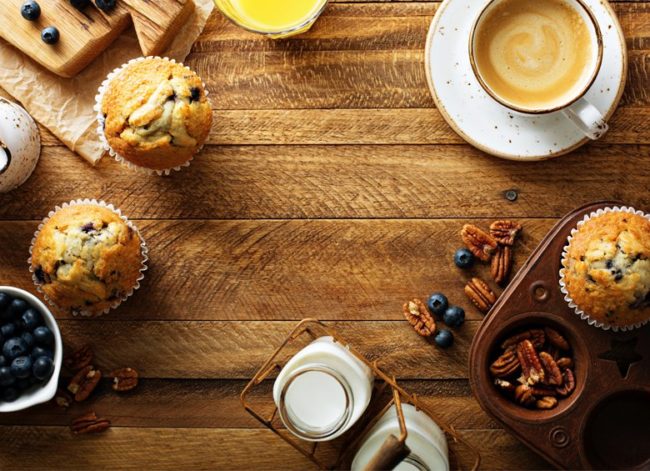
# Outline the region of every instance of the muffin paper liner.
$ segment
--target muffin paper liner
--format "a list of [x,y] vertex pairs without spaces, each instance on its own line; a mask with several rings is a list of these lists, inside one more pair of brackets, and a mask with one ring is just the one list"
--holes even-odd
[[77,205],[96,205],[108,209],[116,214],[139,236],[141,243],[141,261],[140,274],[133,288],[126,293],[121,299],[117,300],[109,307],[98,313],[94,313],[86,311],[72,311],[73,315],[80,315],[88,317],[98,317],[106,314],[117,307],[134,293],[140,287],[140,283],[144,277],[144,272],[148,269],[147,264],[149,259],[148,254],[148,248],[144,239],[137,228],[121,211],[110,204],[93,199],[79,199],[55,207],[55,209],[49,212],[39,225],[32,239],[29,250],[30,256],[28,260],[29,268],[32,278],[37,290],[50,305],[58,309],[62,309],[51,299],[47,296],[37,278],[32,267],[32,253],[36,240],[45,224],[53,217],[55,213],[62,209]]
[[[130,168],[139,172],[151,175],[168,175],[173,171],[179,171],[184,167],[190,166],[194,156],[201,152],[204,145],[200,146],[189,160],[181,165],[161,170],[150,169],[146,167],[139,166],[133,163],[119,154],[111,147],[105,134],[105,118],[102,112],[102,102],[110,81],[122,72],[126,68],[132,64],[151,59],[161,59],[172,63],[178,63],[175,60],[167,57],[150,56],[133,59],[112,71],[102,83],[99,88],[95,100],[94,110],[96,111],[98,124],[97,131],[100,141],[105,150],[116,160],[120,163]],[[209,101],[207,86],[202,82],[206,98]],[[190,72],[194,72],[182,63],[178,62],[181,65]]]
[[634,214],[644,217],[650,221],[650,214],[627,206],[603,208],[586,215],[578,222],[576,227],[572,230],[570,235],[567,239],[567,243],[564,247],[562,253],[559,286],[560,284],[560,291],[564,294],[564,299],[568,304],[580,318],[588,322],[588,324],[606,331],[611,330],[614,332],[619,332],[630,331],[641,327],[650,322],[650,319],[628,326],[619,326],[609,325],[592,318],[577,305],[569,295],[564,276],[565,269],[568,265],[568,250],[572,239],[582,226],[589,220],[594,217],[600,216],[609,212],[614,212]]

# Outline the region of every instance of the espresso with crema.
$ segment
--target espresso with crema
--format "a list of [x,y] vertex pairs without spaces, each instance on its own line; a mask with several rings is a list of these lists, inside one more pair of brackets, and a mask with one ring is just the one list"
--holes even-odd
[[488,10],[475,31],[474,58],[480,75],[487,86],[502,100],[519,108],[540,110],[553,108],[580,92],[585,86],[592,72],[596,56],[591,32],[585,21],[573,7],[561,0],[503,0]]

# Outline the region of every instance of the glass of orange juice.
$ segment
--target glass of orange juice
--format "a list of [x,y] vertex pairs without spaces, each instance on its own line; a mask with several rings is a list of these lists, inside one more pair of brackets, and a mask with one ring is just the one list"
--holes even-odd
[[236,24],[250,31],[263,34],[273,38],[281,38],[301,33],[310,29],[327,5],[328,0],[214,0],[217,7],[221,10],[223,14]]

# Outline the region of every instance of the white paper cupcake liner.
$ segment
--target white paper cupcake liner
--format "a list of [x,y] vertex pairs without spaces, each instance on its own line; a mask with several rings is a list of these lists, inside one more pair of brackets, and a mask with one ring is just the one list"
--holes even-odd
[[[173,171],[180,171],[182,168],[190,166],[194,156],[201,152],[203,145],[201,145],[190,159],[181,165],[161,170],[152,169],[136,165],[116,152],[110,145],[105,135],[105,118],[102,112],[102,102],[110,81],[120,74],[124,69],[133,64],[150,59],[161,59],[173,63],[177,63],[174,59],[156,56],[147,56],[133,59],[124,64],[112,71],[102,83],[99,88],[96,96],[94,109],[97,114],[97,119],[98,123],[97,132],[101,143],[103,147],[115,160],[131,169],[145,174],[162,176],[168,175]],[[203,87],[206,98],[209,101],[207,86],[202,82]],[[189,71],[194,73],[191,69],[182,63],[178,62],[182,66]]]
[[144,239],[137,228],[121,211],[110,204],[93,199],[79,199],[55,207],[55,209],[49,212],[39,225],[31,241],[29,252],[30,256],[28,260],[29,270],[32,275],[32,280],[36,286],[37,290],[50,305],[60,310],[60,308],[42,289],[42,287],[34,272],[32,265],[32,253],[35,242],[45,224],[60,210],[71,206],[80,205],[96,205],[110,210],[119,216],[138,236],[141,242],[141,259],[140,273],[133,288],[127,292],[124,296],[117,300],[109,307],[98,313],[93,313],[86,311],[72,311],[73,315],[80,315],[88,317],[98,317],[106,314],[117,307],[123,302],[127,300],[136,290],[140,288],[140,283],[144,278],[144,272],[148,269],[147,264],[149,259],[148,254],[148,248]]
[[628,326],[624,326],[620,327],[606,324],[592,318],[576,304],[569,294],[566,285],[564,276],[566,267],[568,266],[568,249],[572,239],[581,227],[589,220],[594,217],[600,216],[609,212],[616,212],[634,214],[644,217],[650,221],[650,215],[634,208],[626,206],[616,207],[610,207],[602,208],[585,215],[577,224],[567,239],[567,243],[564,247],[562,253],[559,286],[565,300],[578,316],[593,326],[605,330],[611,330],[614,332],[619,332],[630,331],[641,327],[650,322],[650,319]]

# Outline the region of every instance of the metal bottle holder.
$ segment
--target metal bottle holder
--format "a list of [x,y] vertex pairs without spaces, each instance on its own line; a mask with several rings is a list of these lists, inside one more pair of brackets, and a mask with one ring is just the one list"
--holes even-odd
[[[461,437],[454,427],[439,418],[413,394],[409,394],[399,386],[394,376],[386,374],[378,365],[380,360],[370,361],[347,343],[334,331],[317,319],[303,319],[295,328],[258,371],[242,391],[240,398],[245,409],[261,423],[309,459],[321,469],[349,469],[353,453],[357,449],[360,442],[388,409],[395,406],[400,429],[400,436],[389,435],[380,449],[366,467],[366,471],[392,469],[408,456],[410,451],[406,445],[408,433],[401,403],[409,403],[430,417],[452,440],[470,451],[474,458],[471,470],[477,470],[480,463],[480,455],[478,450]],[[274,372],[279,372],[283,366],[297,351],[287,354],[289,347],[304,341],[305,345],[322,336],[330,336],[338,343],[347,348],[349,352],[371,369],[375,377],[375,383],[370,404],[357,423],[340,437],[328,442],[310,442],[302,440],[288,432],[279,419],[278,408],[271,398],[272,407],[268,406],[268,391],[260,391],[253,406],[250,397],[256,389],[266,389],[261,385]],[[383,398],[389,397],[385,406],[380,407]]]

